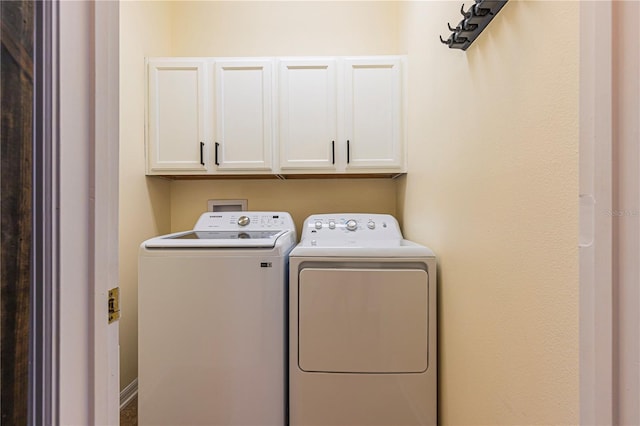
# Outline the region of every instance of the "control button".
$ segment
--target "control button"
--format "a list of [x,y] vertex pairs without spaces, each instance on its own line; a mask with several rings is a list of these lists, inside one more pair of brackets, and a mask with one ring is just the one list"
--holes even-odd
[[336,225],[335,221],[329,221],[329,225],[328,223],[329,229],[335,229]]
[[312,246],[316,246],[317,244],[317,240],[311,240],[311,244]]
[[322,229],[322,221],[319,221],[319,220],[315,222],[315,228],[319,230]]
[[374,228],[375,230],[375,222],[373,220],[369,220],[367,224],[367,226],[368,228],[373,230]]
[[250,221],[249,217],[245,216],[240,216],[237,222],[239,226],[247,226],[250,222]]
[[357,228],[357,223],[355,220],[351,219],[346,222],[346,226],[348,230],[353,231],[355,231]]

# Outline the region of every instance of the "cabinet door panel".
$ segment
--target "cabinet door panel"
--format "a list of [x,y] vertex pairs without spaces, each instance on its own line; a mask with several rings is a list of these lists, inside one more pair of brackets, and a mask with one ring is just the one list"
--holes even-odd
[[150,172],[175,171],[206,171],[204,160],[204,149],[201,145],[204,141],[204,123],[205,93],[204,62],[199,61],[187,62],[180,62],[169,60],[155,60],[148,63],[149,81],[148,94],[149,98],[148,109],[148,164]]
[[218,152],[218,169],[257,170],[270,170],[272,166],[273,129],[272,124],[273,117],[272,108],[273,101],[272,94],[272,60],[262,61],[237,61],[215,62],[215,117],[215,141],[219,143]]
[[336,66],[335,60],[287,60],[280,63],[280,162],[282,169],[293,168],[334,169],[333,146],[336,140],[337,130],[337,107]]
[[346,59],[345,64],[345,137],[349,142],[349,161],[346,168],[397,168],[402,167],[403,160],[402,139],[402,100],[401,63],[399,59]]

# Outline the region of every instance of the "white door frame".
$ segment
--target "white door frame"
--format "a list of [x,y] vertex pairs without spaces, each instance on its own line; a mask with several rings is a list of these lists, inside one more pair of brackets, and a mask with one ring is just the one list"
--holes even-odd
[[611,59],[611,1],[598,1],[580,2],[580,167],[580,239],[579,243],[580,291],[579,309],[580,321],[580,424],[612,424],[613,417],[612,356],[613,323],[612,266],[612,217],[598,213],[612,209],[612,138]]
[[119,348],[119,322],[108,323],[108,290],[118,287],[119,271],[119,75],[119,1],[99,1],[94,2],[94,53],[93,64],[94,110],[93,149],[90,157],[92,164],[91,180],[93,193],[91,209],[93,244],[93,263],[92,274],[95,287],[93,298],[94,313],[93,317],[94,329],[93,343],[94,353],[93,366],[94,424],[119,424],[120,393]]
[[636,25],[640,18],[640,7],[637,2],[602,0],[581,2],[580,9],[580,309],[580,424],[639,424],[640,414],[637,402],[640,398],[640,291],[637,286],[640,281],[640,166],[639,129],[640,115],[638,78],[640,74],[640,49]]
[[50,29],[52,38],[57,41],[53,55],[56,66],[51,91],[54,113],[52,117],[54,156],[51,166],[58,177],[53,196],[57,212],[57,243],[52,255],[58,271],[55,278],[58,297],[50,302],[58,322],[53,344],[57,351],[52,390],[53,424],[117,425],[119,421],[119,368],[118,321],[108,325],[108,289],[118,286],[118,141],[119,13],[119,2],[103,1],[71,2],[55,0],[53,6],[55,15]]
[[613,217],[613,369],[613,424],[640,424],[640,332],[640,145],[640,31],[637,25],[640,20],[640,3],[636,1],[613,1],[612,6],[612,73],[613,175],[613,211],[607,213]]
[[[118,381],[117,324],[107,325],[106,291],[117,285],[118,119],[118,2],[92,2],[59,2],[59,119],[58,141],[60,152],[59,224],[60,250],[59,268],[60,300],[59,380],[57,388],[60,424],[118,424]],[[580,415],[582,424],[612,424],[614,419],[613,364],[613,292],[612,219],[602,211],[612,211],[612,146],[611,45],[612,41],[611,0],[581,2],[580,55],[580,197]]]

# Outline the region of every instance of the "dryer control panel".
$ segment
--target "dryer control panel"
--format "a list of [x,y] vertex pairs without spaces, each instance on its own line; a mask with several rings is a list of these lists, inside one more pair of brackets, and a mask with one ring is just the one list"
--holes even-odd
[[320,214],[309,216],[305,221],[302,232],[301,243],[309,240],[322,241],[351,241],[398,240],[403,238],[398,223],[392,215],[382,214],[343,213],[336,214]]

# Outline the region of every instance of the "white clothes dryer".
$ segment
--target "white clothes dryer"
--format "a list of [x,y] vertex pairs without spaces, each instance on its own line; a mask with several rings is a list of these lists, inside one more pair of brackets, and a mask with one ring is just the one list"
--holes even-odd
[[208,212],[201,215],[193,230],[157,237],[144,242],[139,248],[139,309],[138,313],[139,335],[138,417],[140,425],[264,425],[283,426],[286,421],[286,292],[288,273],[288,255],[296,242],[295,226],[290,214],[281,212]]
[[429,248],[404,240],[397,222],[391,215],[371,214],[317,214],[307,218],[303,226],[301,241],[290,254],[289,321],[289,376],[290,424],[294,426],[326,425],[363,426],[436,425],[437,419],[436,258]]

